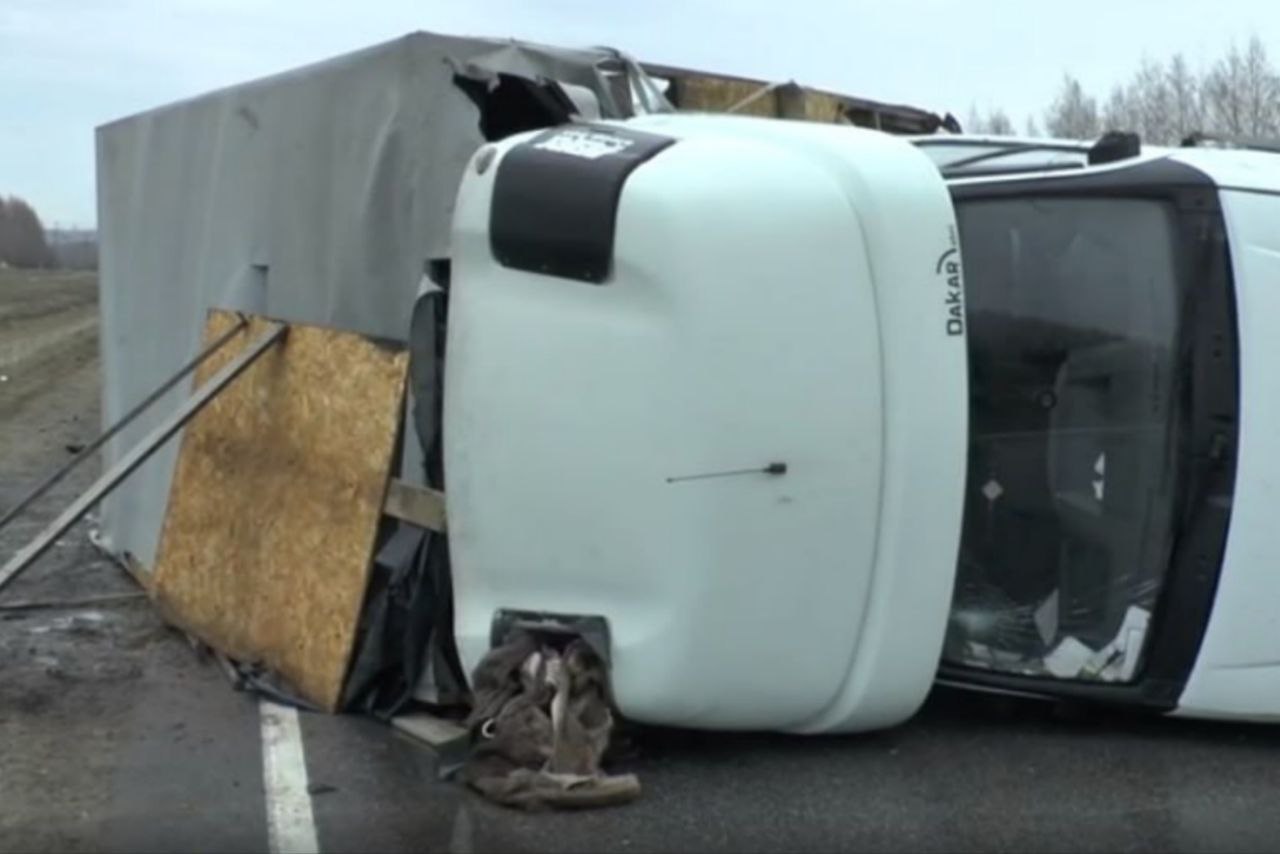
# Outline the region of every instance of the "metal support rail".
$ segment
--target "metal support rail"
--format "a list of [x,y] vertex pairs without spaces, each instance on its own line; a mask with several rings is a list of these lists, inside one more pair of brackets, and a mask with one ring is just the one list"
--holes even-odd
[[146,460],[268,349],[284,338],[288,327],[279,324],[255,342],[201,386],[184,404],[106,472],[30,543],[16,553],[0,570],[0,590],[52,546],[56,541],[94,506]]
[[224,345],[236,334],[247,326],[248,320],[242,315],[235,325],[206,348],[154,391],[94,440],[79,451],[72,459],[29,492],[0,517],[0,530],[61,480],[77,466],[87,459],[145,410]]

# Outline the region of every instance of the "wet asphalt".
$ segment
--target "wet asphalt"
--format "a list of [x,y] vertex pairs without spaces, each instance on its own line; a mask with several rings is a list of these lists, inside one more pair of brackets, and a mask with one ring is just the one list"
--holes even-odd
[[[584,851],[1274,851],[1280,844],[1280,735],[1271,729],[1109,716],[1061,718],[1044,705],[939,692],[917,719],[897,729],[872,735],[819,738],[653,731],[641,735],[639,756],[623,769],[639,774],[645,793],[634,805],[592,812],[527,814],[494,807],[438,777],[433,752],[372,719],[302,714],[302,734],[321,851]],[[267,851],[256,702],[232,691],[211,666],[195,690],[157,696],[140,715],[110,785],[111,794],[93,851]],[[171,718],[183,716],[186,746],[175,751]]]
[[[384,850],[531,851],[1272,851],[1280,847],[1280,813],[1274,798],[1280,784],[1280,735],[1269,729],[1102,716],[1063,721],[1048,707],[1029,702],[979,699],[939,691],[918,719],[898,729],[869,736],[808,738],[656,732],[642,738],[641,756],[631,767],[646,788],[642,800],[628,807],[590,813],[527,816],[493,808],[432,779],[432,760],[413,748],[351,766],[344,747],[355,735],[333,720],[305,724],[309,773],[341,787],[315,802],[322,846],[344,851],[363,844]],[[350,835],[371,776],[381,802],[403,804],[371,815],[359,840]],[[343,767],[351,768],[356,787],[343,796]]]

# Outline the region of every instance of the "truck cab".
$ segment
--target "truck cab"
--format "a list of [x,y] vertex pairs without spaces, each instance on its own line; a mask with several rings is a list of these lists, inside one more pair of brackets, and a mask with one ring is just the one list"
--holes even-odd
[[939,678],[962,686],[1134,704],[1182,715],[1270,720],[1280,718],[1280,642],[1269,624],[1280,599],[1280,542],[1265,519],[1280,487],[1280,412],[1271,321],[1280,309],[1280,154],[1255,147],[1151,147],[1114,137],[1101,143],[932,136],[914,141],[940,166],[954,200],[967,276],[970,421],[964,521],[955,592]]
[[947,625],[962,516],[967,418],[963,285],[955,218],[946,185],[928,156],[902,140],[869,130],[737,117],[680,115],[551,128],[505,139],[477,153],[461,184],[455,216],[444,391],[444,455],[458,648],[468,673],[515,621],[591,626],[606,654],[618,711],[636,722],[696,728],[818,732],[886,727],[911,717],[931,688]]
[[936,680],[975,689],[1137,704],[1169,713],[1261,719],[1280,716],[1280,639],[1266,628],[1280,598],[1280,541],[1265,521],[1280,487],[1280,380],[1265,327],[1280,307],[1280,162],[1270,153],[948,136],[909,140],[853,128],[740,117],[678,114],[561,126],[493,142],[475,154],[459,189],[454,225],[443,421],[457,644],[469,672],[511,625],[589,626],[608,662],[618,711],[637,722],[699,728],[831,732],[889,727],[913,715]]

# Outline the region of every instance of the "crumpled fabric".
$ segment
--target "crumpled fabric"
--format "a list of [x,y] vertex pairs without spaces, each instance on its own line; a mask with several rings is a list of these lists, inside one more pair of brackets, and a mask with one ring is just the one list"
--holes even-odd
[[639,782],[634,775],[606,776],[601,767],[615,725],[608,698],[606,672],[603,662],[585,642],[576,638],[561,650],[540,642],[528,632],[517,632],[504,644],[491,650],[478,664],[473,675],[473,707],[466,723],[472,735],[472,748],[462,771],[463,782],[488,799],[505,806],[528,808],[583,808],[628,803],[640,794]]

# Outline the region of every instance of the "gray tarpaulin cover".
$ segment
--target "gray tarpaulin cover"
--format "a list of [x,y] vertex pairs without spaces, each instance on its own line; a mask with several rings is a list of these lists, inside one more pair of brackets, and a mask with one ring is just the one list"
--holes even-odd
[[[104,125],[97,136],[105,422],[112,423],[198,351],[206,312],[211,306],[243,310],[404,341],[427,260],[447,256],[451,213],[460,171],[482,140],[477,106],[454,82],[455,74],[495,83],[499,73],[556,80],[579,105],[588,92],[605,117],[662,107],[662,96],[635,64],[612,49],[564,50],[508,41],[455,38],[417,32],[385,44],[269,78],[194,98]],[[131,554],[147,569],[153,565],[177,448],[176,440],[138,471],[103,504],[101,523],[104,545],[117,554]],[[107,463],[116,461],[189,394],[181,386],[107,446]],[[416,440],[406,441],[405,476],[421,482],[421,458]]]

